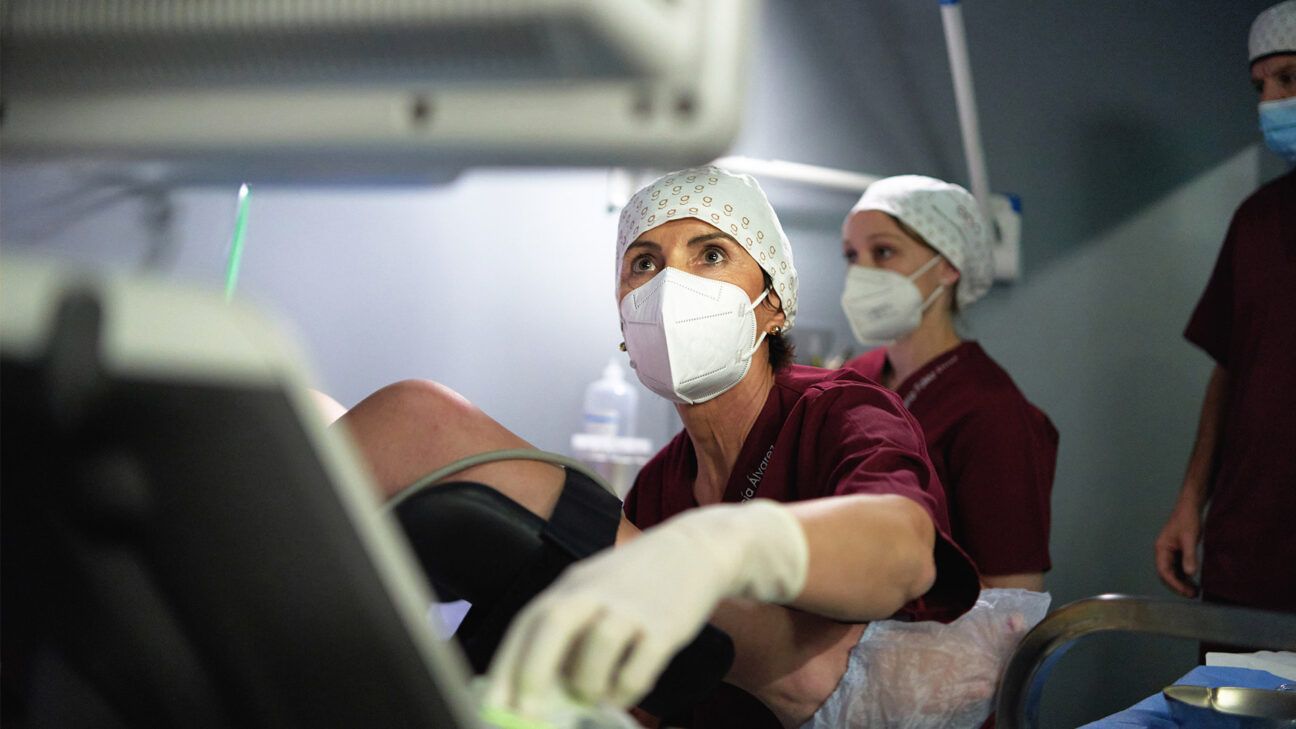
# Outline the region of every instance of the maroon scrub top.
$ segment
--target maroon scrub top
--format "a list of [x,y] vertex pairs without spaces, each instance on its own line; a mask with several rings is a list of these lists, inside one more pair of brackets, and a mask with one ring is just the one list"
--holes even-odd
[[1185,337],[1208,353],[1228,374],[1227,397],[1209,506],[1203,530],[1202,588],[1208,598],[1254,607],[1296,612],[1296,301],[1291,294],[1296,283],[1296,174],[1295,170],[1260,188],[1236,211],[1210,279],[1186,329]]
[[[900,384],[896,392],[923,428],[930,458],[947,493],[953,539],[970,554],[982,575],[1004,575],[1043,572],[1052,567],[1049,555],[1050,502],[1059,435],[1047,416],[1024,397],[1007,373],[974,342],[964,342],[924,365]],[[846,366],[873,380],[881,381],[887,350],[879,347],[849,362]]]
[[[830,370],[794,365],[776,374],[774,385],[761,412],[745,440],[723,496],[723,502],[740,502],[759,497],[788,502],[849,494],[898,494],[908,497],[929,512],[938,533],[935,551],[937,580],[927,593],[905,606],[897,616],[910,619],[950,621],[974,605],[980,584],[973,564],[951,538],[943,490],[925,451],[920,428],[896,395],[848,370]],[[683,430],[642,469],[625,501],[625,512],[630,521],[644,530],[697,505],[693,488],[697,464],[691,440]],[[693,718],[694,727],[779,727],[778,722],[757,700],[727,684],[708,702],[699,707]]]

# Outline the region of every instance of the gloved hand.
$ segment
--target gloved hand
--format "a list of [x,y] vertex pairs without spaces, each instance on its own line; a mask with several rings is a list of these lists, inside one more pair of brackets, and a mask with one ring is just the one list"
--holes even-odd
[[568,693],[580,700],[630,707],[644,696],[671,657],[696,634],[720,600],[735,596],[766,602],[789,602],[803,590],[808,566],[808,546],[800,523],[786,508],[772,501],[756,500],[740,505],[718,505],[694,510],[647,531],[634,541],[576,564],[523,610],[513,623],[490,669],[486,703],[537,718]]

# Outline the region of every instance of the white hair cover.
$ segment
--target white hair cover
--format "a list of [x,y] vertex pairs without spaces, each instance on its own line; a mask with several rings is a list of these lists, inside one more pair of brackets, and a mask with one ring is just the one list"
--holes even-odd
[[852,209],[851,213],[874,210],[890,214],[910,227],[961,273],[955,290],[960,307],[970,305],[989,289],[993,281],[993,260],[990,242],[990,234],[976,201],[965,188],[933,178],[916,175],[903,175],[883,179],[871,184]]
[[734,238],[753,258],[770,277],[786,318],[785,328],[790,328],[794,322],[797,306],[797,276],[790,244],[769,201],[755,179],[747,175],[731,173],[714,166],[704,166],[669,173],[638,191],[625,206],[618,221],[616,283],[619,287],[625,250],[643,233],[672,220],[692,218],[705,222]]
[[1252,25],[1249,37],[1249,56],[1251,64],[1261,58],[1280,53],[1296,53],[1296,0],[1285,0],[1265,10],[1258,15]]

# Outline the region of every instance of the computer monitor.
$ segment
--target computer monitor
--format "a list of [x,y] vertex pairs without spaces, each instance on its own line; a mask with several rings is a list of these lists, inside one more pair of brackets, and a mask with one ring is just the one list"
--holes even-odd
[[74,156],[161,163],[160,175],[175,179],[273,180],[444,177],[444,169],[474,165],[611,165],[670,168],[708,161],[724,152],[736,136],[744,108],[746,60],[757,0],[414,0],[242,1],[178,0],[7,0],[0,54],[0,140],[8,157]]
[[264,319],[243,304],[157,282],[90,276],[5,255],[0,260],[0,536],[2,710],[5,727],[414,727],[477,727],[467,695],[463,660],[427,623],[430,592],[398,530],[381,511],[349,443],[312,412],[297,351]]

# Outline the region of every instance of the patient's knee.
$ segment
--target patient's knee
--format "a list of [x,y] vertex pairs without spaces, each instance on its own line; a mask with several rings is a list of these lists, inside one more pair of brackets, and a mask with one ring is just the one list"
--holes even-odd
[[389,495],[432,470],[472,451],[472,444],[491,441],[482,434],[494,433],[497,427],[483,412],[450,388],[435,382],[410,379],[387,385],[364,399],[337,422],[349,432],[368,464],[382,493]]
[[460,428],[488,419],[482,411],[461,395],[445,385],[429,380],[407,379],[384,386],[363,400],[353,411],[361,410],[363,415],[378,417],[389,423],[399,423],[406,426],[412,424],[417,425],[419,429]]
[[434,411],[459,410],[477,410],[468,400],[452,389],[436,381],[421,379],[406,379],[384,386],[365,399],[365,403],[371,400],[382,403],[395,403],[407,407],[427,408]]

